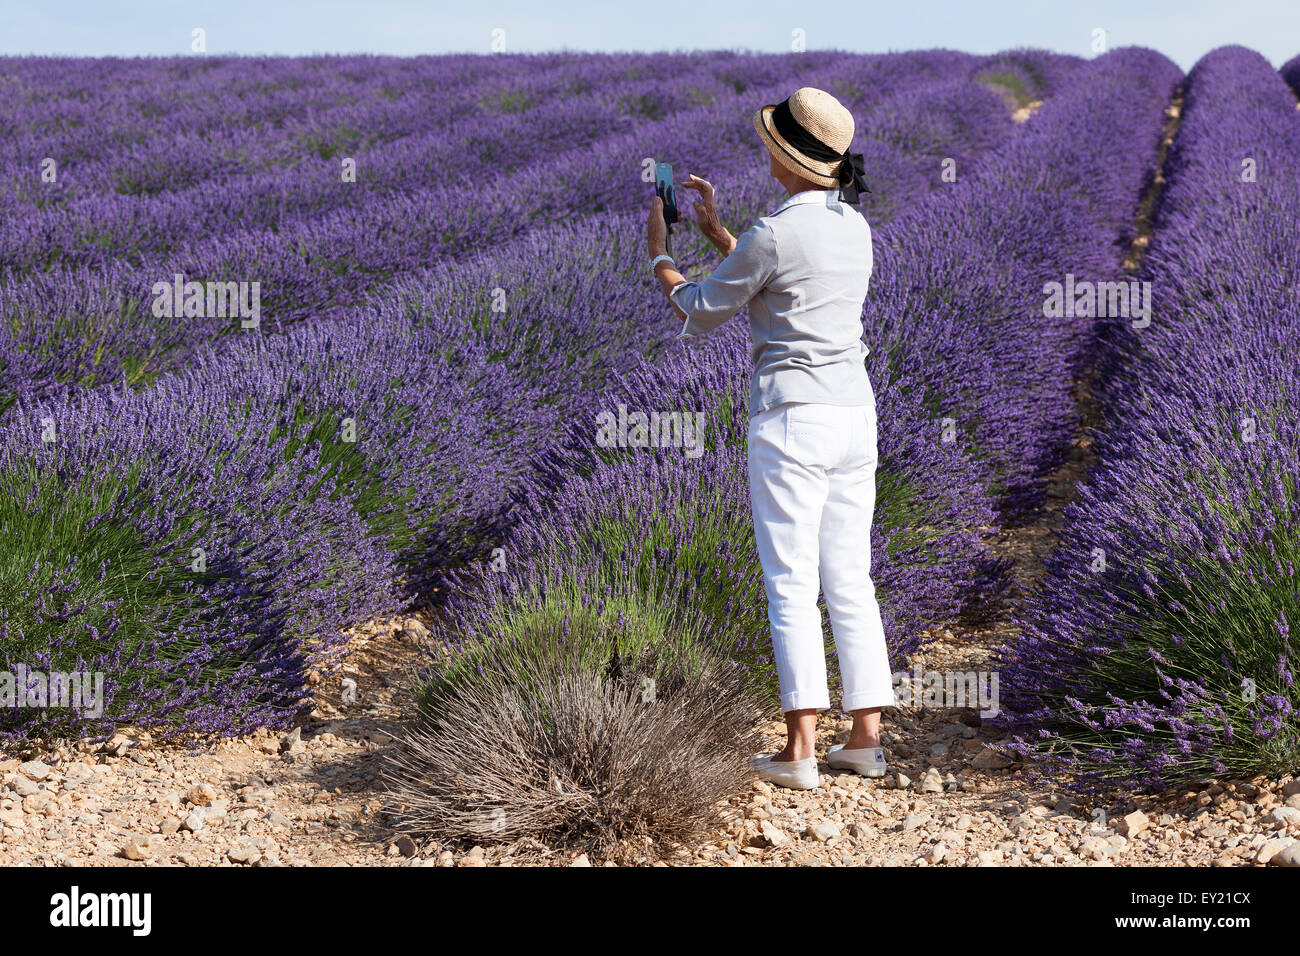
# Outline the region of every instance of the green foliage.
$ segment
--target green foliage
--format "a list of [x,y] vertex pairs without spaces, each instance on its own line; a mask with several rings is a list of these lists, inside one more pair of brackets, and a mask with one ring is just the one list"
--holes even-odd
[[486,668],[505,679],[523,695],[536,690],[539,662],[562,662],[564,667],[597,678],[598,683],[631,678],[660,681],[670,673],[700,675],[709,656],[699,623],[637,591],[624,591],[596,607],[590,601],[591,590],[569,577],[543,589],[535,584],[516,598],[493,609],[489,618],[455,648],[449,659],[421,677],[416,689],[417,708],[424,717],[436,716],[447,697],[482,679]]
[[1027,85],[1023,76],[1012,70],[987,69],[978,74],[975,79],[991,88],[1014,108],[1023,108],[1038,98],[1035,91]]

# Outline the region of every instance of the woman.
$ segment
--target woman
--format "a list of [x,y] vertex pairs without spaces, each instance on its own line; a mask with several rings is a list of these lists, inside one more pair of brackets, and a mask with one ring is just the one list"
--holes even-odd
[[693,175],[684,186],[700,193],[694,205],[702,231],[727,258],[704,282],[686,281],[667,254],[661,199],[654,198],[648,221],[648,242],[654,274],[684,325],[680,336],[706,334],[748,306],[754,367],[749,403],[748,456],[753,519],[769,608],[769,620],[788,740],[781,752],[753,761],[761,778],[785,787],[808,789],[817,786],[816,712],[830,707],[818,595],[820,582],[830,615],[844,688],[842,707],[854,717],[848,744],[830,748],[829,766],[882,777],[886,764],[878,733],[881,708],[895,703],[880,611],[870,576],[870,536],[877,455],[874,398],[864,363],[861,316],[872,266],[871,229],[853,206],[864,187],[861,154],[847,152],[855,129],[851,114],[829,92],[803,87],[782,103],[761,107],[752,120],[770,155],[770,174],[790,193],[787,201],[736,239],[719,223],[711,184]]

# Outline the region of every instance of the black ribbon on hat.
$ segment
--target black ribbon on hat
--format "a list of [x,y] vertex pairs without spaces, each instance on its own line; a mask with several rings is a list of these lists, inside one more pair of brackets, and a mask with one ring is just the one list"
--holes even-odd
[[[862,153],[837,152],[800,125],[791,112],[788,98],[775,106],[771,115],[772,125],[784,140],[805,156],[823,163],[839,163],[837,174],[841,192],[841,199],[849,204],[858,205],[860,192],[869,192],[865,180],[864,158]],[[790,156],[815,175],[823,175],[816,170],[811,169],[796,156]]]

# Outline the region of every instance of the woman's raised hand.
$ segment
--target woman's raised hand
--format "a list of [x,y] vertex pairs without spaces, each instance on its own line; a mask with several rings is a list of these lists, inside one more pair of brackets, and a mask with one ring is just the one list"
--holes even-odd
[[692,204],[702,232],[707,235],[722,227],[715,206],[715,190],[712,184],[706,180],[691,174],[686,182],[682,184],[683,188],[695,190],[699,194]]
[[682,184],[683,188],[695,190],[700,196],[692,203],[701,232],[724,254],[729,254],[734,247],[736,240],[722,224],[718,216],[715,204],[715,189],[709,181],[691,174],[688,181]]

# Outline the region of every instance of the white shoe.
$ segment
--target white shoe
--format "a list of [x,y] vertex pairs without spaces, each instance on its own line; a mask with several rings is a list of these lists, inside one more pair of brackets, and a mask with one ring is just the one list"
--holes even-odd
[[767,782],[786,788],[803,790],[814,789],[819,785],[819,777],[817,767],[817,759],[813,757],[797,761],[774,761],[771,755],[751,757],[750,763],[760,778]]
[[835,769],[852,770],[866,777],[883,777],[886,772],[886,762],[883,748],[878,747],[872,748],[845,749],[843,745],[834,745],[828,751],[826,761],[829,766]]

